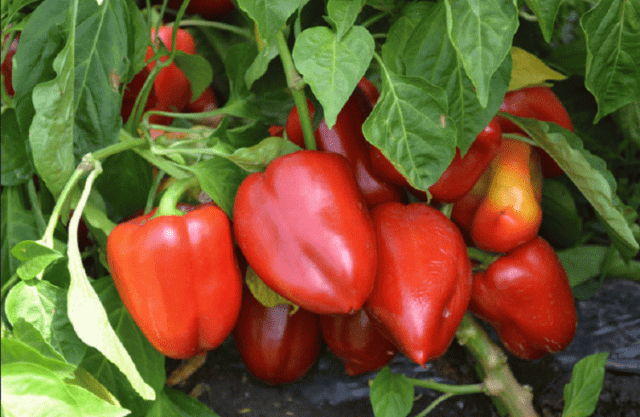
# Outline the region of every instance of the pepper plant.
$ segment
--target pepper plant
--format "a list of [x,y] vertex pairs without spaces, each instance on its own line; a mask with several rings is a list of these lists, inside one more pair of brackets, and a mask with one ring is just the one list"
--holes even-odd
[[[518,313],[511,303],[503,315],[482,303],[501,267],[518,262],[519,246],[541,241],[555,271],[538,293],[562,288],[562,313],[543,303],[545,314],[575,317],[567,281],[575,298],[589,298],[608,275],[639,280],[640,121],[640,0],[356,0],[224,1],[74,0],[10,0],[2,2],[2,415],[35,416],[57,410],[61,415],[162,416],[169,410],[186,415],[216,415],[203,404],[173,388],[175,377],[167,378],[163,353],[201,363],[204,354],[231,333],[242,291],[250,291],[266,308],[295,303],[316,313],[363,314],[393,346],[378,368],[398,350],[422,363],[441,354],[455,338],[478,360],[478,384],[461,386],[417,380],[382,367],[371,383],[370,400],[375,416],[407,416],[413,405],[414,387],[426,387],[444,394],[419,415],[423,416],[453,395],[484,393],[511,416],[537,416],[529,389],[519,384],[508,367],[504,349],[535,357],[564,349],[576,327],[557,330],[550,343],[522,348],[506,318]],[[209,273],[218,266],[195,233],[191,248],[171,246],[186,228],[206,227],[194,220],[210,206],[183,214],[177,202],[212,205],[226,228],[224,265],[233,277],[233,309],[218,292],[209,305],[202,297],[214,290],[204,280],[180,281],[173,301],[167,280]],[[441,333],[437,346],[430,346],[430,337],[412,339],[411,313],[400,323],[388,323],[389,291],[401,291],[382,280],[374,287],[376,273],[404,277],[421,274],[402,286],[423,293],[429,332]],[[498,218],[515,207],[535,210],[527,237],[505,246],[481,243],[496,234],[479,219],[466,231],[457,218],[463,200]],[[606,353],[581,359],[565,392],[565,415],[591,414],[603,382]],[[150,240],[114,241],[116,224],[150,229],[170,219],[182,229]],[[496,140],[483,152],[477,139],[498,132],[509,146],[523,149],[517,170],[508,165],[508,153]],[[448,294],[429,295],[435,286],[427,272],[435,262],[452,273],[447,278]],[[551,91],[554,99],[518,110],[527,89]],[[471,303],[475,312],[497,328],[502,341],[492,340],[467,308]],[[396,241],[417,254],[414,263],[375,240]],[[391,190],[382,200],[366,199],[368,186],[377,180]],[[225,327],[206,341],[198,341],[218,315],[225,314]],[[358,137],[358,150],[339,151],[341,131]],[[468,185],[465,190],[431,188],[449,174],[464,179],[448,187]],[[445,243],[455,247],[455,257],[433,259]],[[292,274],[314,282],[319,290],[305,288]],[[420,248],[402,237],[412,232],[421,237]],[[180,311],[178,300],[207,308]],[[314,233],[292,220],[297,216],[313,224]],[[523,200],[504,198],[523,189],[530,194]],[[122,282],[137,279],[163,285],[143,286]],[[411,224],[412,212],[432,220]],[[546,166],[555,169],[553,178],[541,178]],[[241,248],[232,254],[229,231]],[[113,260],[125,248],[130,261]],[[241,291],[237,270],[247,271]],[[571,117],[568,125],[553,117],[561,114]],[[177,320],[188,311],[190,326]],[[370,329],[346,333],[371,336]],[[345,276],[328,286],[329,276]],[[360,358],[340,350],[341,358]],[[265,223],[272,234],[258,233]]]

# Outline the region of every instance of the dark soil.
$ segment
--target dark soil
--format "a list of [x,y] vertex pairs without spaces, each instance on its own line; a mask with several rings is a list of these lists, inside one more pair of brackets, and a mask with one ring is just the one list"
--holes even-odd
[[[591,299],[577,302],[579,322],[576,338],[565,352],[548,356],[536,361],[525,361],[509,356],[509,363],[518,381],[533,388],[534,406],[541,417],[561,416],[564,405],[563,388],[570,380],[573,363],[594,352],[610,351],[604,385],[593,417],[640,417],[640,294],[640,285],[634,282],[611,280]],[[177,388],[196,396],[222,417],[242,416],[251,417],[293,416],[302,417],[363,417],[374,416],[369,398],[368,382],[377,374],[371,373],[352,378],[346,375],[340,361],[326,350],[311,370],[298,382],[281,386],[269,386],[257,380],[246,370],[231,340],[227,340],[221,347],[209,353],[205,364],[192,376]],[[467,384],[479,382],[474,371],[474,359],[465,349],[454,342],[446,354],[423,368],[412,363],[400,354],[390,364],[392,370],[416,378],[434,378],[437,382]],[[433,417],[456,416],[491,417],[499,415],[490,398],[484,395],[455,396],[439,404],[429,415]],[[440,394],[418,387],[411,417],[425,409]],[[178,361],[168,361],[167,366],[168,372],[178,365]]]

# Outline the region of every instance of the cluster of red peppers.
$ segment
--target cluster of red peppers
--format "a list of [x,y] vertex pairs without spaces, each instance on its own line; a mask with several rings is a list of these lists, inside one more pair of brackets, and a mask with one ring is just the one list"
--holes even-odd
[[[174,62],[159,71],[153,82],[153,86],[145,103],[145,111],[156,110],[154,111],[199,113],[216,109],[218,105],[216,96],[212,88],[208,86],[197,99],[193,100],[190,82],[184,73]],[[121,111],[123,121],[127,121],[132,111],[138,96],[156,63],[153,59],[154,49],[149,45],[145,57],[147,64],[124,89],[123,101]],[[176,49],[187,54],[196,55],[196,44],[194,39],[188,31],[178,28],[176,32]],[[160,41],[168,51],[172,50],[173,27],[168,24],[158,27],[157,34],[155,28],[151,28],[151,38],[152,42]],[[151,115],[150,122],[155,124],[170,125],[173,119],[168,116]],[[161,57],[160,62],[166,61],[168,57]]]
[[[240,184],[234,204],[233,222],[214,204],[178,207],[187,214],[154,216],[154,212],[118,225],[108,237],[107,258],[117,288],[127,309],[150,342],[164,355],[183,359],[218,346],[230,333],[247,367],[255,376],[272,385],[297,380],[317,361],[323,339],[329,349],[343,361],[349,376],[382,368],[399,352],[421,365],[442,355],[450,345],[464,314],[469,310],[493,325],[506,349],[520,358],[533,359],[564,349],[572,340],[576,326],[575,306],[567,276],[552,247],[537,234],[541,219],[540,199],[543,176],[540,151],[525,142],[501,137],[503,132],[515,132],[516,127],[497,115],[479,135],[464,156],[458,151],[449,168],[429,190],[435,201],[454,203],[451,220],[433,205],[409,200],[407,191],[420,197],[379,150],[366,141],[360,128],[377,100],[377,90],[364,79],[342,109],[332,130],[322,121],[315,132],[317,150],[302,150],[274,159],[263,172],[251,174]],[[541,95],[556,96],[545,86],[508,93],[502,109],[516,115],[557,122],[563,106],[539,116],[535,101]],[[293,314],[289,305],[264,307],[243,284],[239,264],[244,259],[270,289],[301,308]],[[295,107],[284,129],[287,138],[305,147]],[[472,266],[467,245],[492,253],[493,262]]]

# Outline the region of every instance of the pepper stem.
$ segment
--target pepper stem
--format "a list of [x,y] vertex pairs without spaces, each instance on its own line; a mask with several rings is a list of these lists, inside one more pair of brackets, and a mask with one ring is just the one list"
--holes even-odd
[[304,92],[304,82],[302,78],[295,68],[292,57],[282,30],[276,36],[280,56],[286,76],[288,86],[292,93],[295,104],[298,110],[298,114],[303,135],[306,149],[312,150],[316,150],[316,144],[306,99]]
[[198,180],[194,175],[177,181],[167,189],[160,202],[157,211],[152,218],[163,216],[168,216],[172,215],[179,216],[185,214],[176,207],[180,198],[187,190],[193,186],[198,184]]

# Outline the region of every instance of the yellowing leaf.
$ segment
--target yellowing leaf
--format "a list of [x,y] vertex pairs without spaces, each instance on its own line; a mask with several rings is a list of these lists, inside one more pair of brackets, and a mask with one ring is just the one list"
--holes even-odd
[[513,61],[511,78],[508,91],[512,91],[527,87],[539,85],[546,85],[546,81],[551,80],[564,80],[566,76],[548,67],[544,62],[534,55],[518,47],[512,47],[511,52]]
[[262,280],[252,268],[248,266],[246,276],[246,283],[250,291],[257,300],[264,306],[270,308],[282,304],[294,306],[290,313],[292,316],[298,309],[300,307],[293,303],[275,292],[262,281]]

